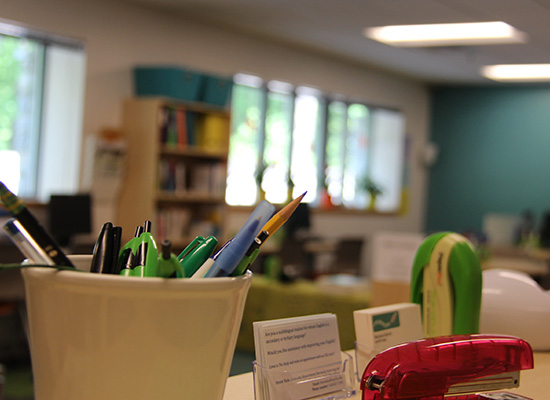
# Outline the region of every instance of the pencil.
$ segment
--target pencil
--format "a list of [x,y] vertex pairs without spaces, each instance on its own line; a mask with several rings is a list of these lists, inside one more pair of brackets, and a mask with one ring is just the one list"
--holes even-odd
[[60,247],[55,241],[40,224],[20,199],[7,188],[2,181],[0,183],[0,197],[5,207],[20,223],[34,240],[46,253],[53,261],[56,265],[60,266],[75,267],[72,263],[66,256]]
[[[270,234],[268,237],[272,236],[290,217],[294,212],[307,192],[307,191],[293,200],[284,207],[267,222],[261,230],[262,231],[266,231]],[[268,239],[265,237],[264,241]]]

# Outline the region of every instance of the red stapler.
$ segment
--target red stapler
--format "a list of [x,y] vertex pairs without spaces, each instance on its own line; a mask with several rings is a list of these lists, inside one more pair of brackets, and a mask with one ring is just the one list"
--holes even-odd
[[511,397],[491,397],[479,392],[494,391],[519,387],[519,371],[533,368],[533,353],[530,345],[522,339],[510,336],[477,334],[473,335],[458,335],[435,337],[407,343],[390,348],[376,355],[366,367],[361,382],[362,400],[418,400],[466,400],[499,398],[508,399],[524,399],[526,398],[510,394]]

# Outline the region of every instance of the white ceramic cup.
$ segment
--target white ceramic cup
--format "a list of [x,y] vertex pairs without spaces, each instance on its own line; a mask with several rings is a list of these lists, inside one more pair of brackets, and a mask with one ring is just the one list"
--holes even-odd
[[[252,274],[248,272],[240,278],[207,278],[199,280],[127,277],[72,271],[60,271],[48,268],[30,267],[23,269],[29,324],[35,395],[36,400],[74,399],[79,400],[222,399],[230,367]],[[91,256],[71,257],[77,268],[89,268]]]

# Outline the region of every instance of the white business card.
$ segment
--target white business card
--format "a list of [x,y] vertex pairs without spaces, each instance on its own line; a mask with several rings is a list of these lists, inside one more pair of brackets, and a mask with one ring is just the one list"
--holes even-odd
[[345,384],[344,379],[340,373],[342,363],[336,315],[332,314],[320,314],[309,316],[258,322],[253,323],[257,364],[261,365],[261,391],[264,395],[263,399],[305,399],[319,396],[343,389]]

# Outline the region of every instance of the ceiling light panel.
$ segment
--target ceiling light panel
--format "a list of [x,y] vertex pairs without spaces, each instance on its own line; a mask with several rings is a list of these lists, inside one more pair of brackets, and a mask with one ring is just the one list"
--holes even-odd
[[534,82],[543,81],[550,81],[550,64],[507,64],[505,65],[491,65],[482,67],[481,74],[486,77],[493,80],[500,81]]
[[492,22],[463,23],[441,24],[411,25],[399,25],[379,27],[372,27],[364,29],[364,35],[368,38],[394,46],[405,47],[448,46],[497,44],[512,43],[522,43],[527,40],[527,36],[508,24],[500,21]]

